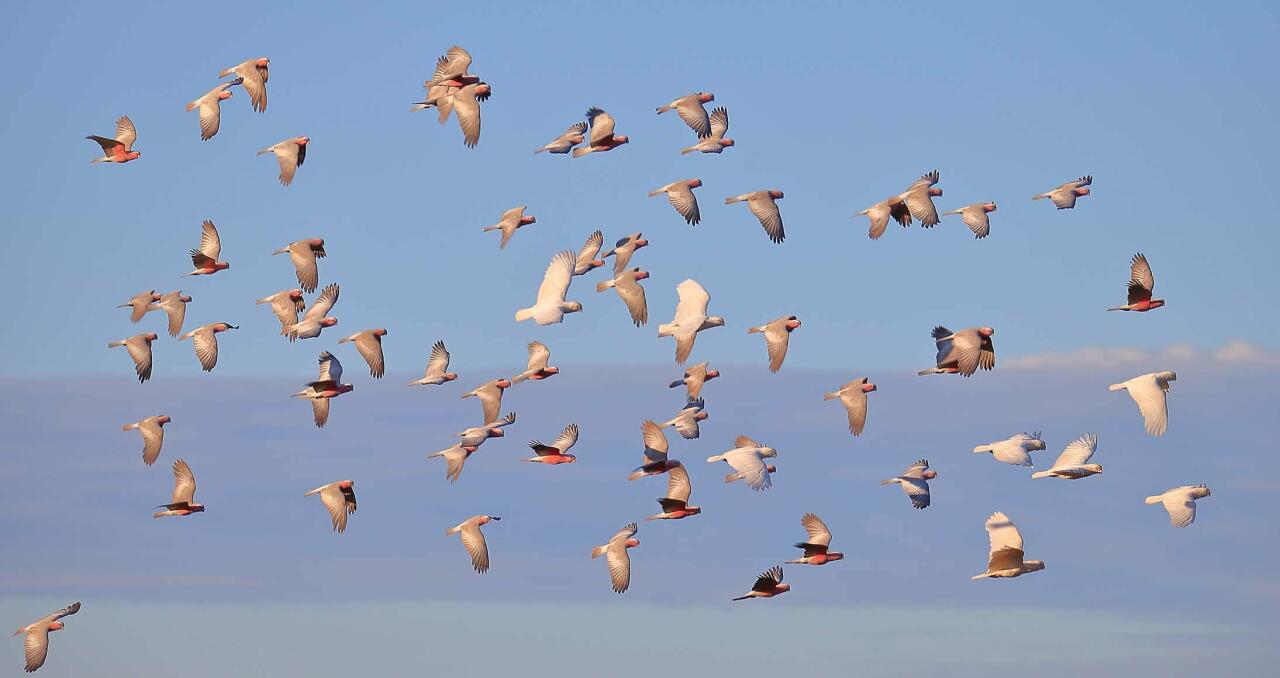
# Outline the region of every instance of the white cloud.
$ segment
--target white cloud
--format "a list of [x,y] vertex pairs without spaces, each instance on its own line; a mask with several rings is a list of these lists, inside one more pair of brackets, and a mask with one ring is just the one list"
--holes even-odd
[[1067,352],[1049,352],[1003,359],[1001,366],[1010,369],[1035,370],[1066,369],[1104,369],[1125,367],[1146,366],[1161,362],[1182,363],[1201,361],[1228,365],[1274,367],[1280,366],[1280,350],[1269,349],[1237,338],[1215,349],[1202,351],[1187,343],[1174,344],[1156,351],[1133,347],[1087,347]]

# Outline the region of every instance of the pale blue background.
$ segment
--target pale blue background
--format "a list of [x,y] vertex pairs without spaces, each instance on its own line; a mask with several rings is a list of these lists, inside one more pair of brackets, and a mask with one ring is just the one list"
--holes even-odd
[[[807,667],[872,675],[1034,673],[1267,672],[1277,661],[1274,416],[1276,196],[1276,9],[1263,3],[865,6],[703,2],[630,7],[401,4],[345,6],[33,4],[9,9],[0,50],[8,71],[0,135],[6,213],[0,239],[10,322],[1,325],[0,508],[10,519],[0,560],[0,616],[14,628],[78,598],[86,608],[55,636],[45,676],[528,674],[532,675],[775,674]],[[633,589],[620,599],[588,552],[622,524],[655,511],[662,481],[622,482],[639,457],[639,422],[675,414],[673,345],[652,335],[674,310],[674,284],[695,276],[729,326],[701,335],[695,353],[726,372],[706,389],[711,418],[700,441],[673,441],[673,453],[690,465],[702,517],[641,527]],[[593,293],[597,272],[570,289],[587,310],[552,328],[515,325],[553,251],[577,246],[596,227],[611,240],[639,229],[653,242],[634,261],[649,271],[650,325],[632,328],[617,297]],[[486,444],[454,487],[430,454],[477,417],[477,405],[457,398],[473,385],[519,368],[529,339],[547,341],[563,375],[510,390],[504,407],[520,414],[507,439]],[[311,235],[327,239],[320,278],[342,284],[339,328],[290,346],[255,298],[295,285],[290,265],[271,250]],[[462,43],[492,88],[479,148],[464,149],[455,123],[408,112],[438,53]],[[942,209],[994,199],[993,236],[977,242],[954,216],[932,232],[894,227],[877,243],[853,214],[938,167]],[[968,454],[973,445],[1039,427],[1050,443],[1041,467],[1080,432],[1098,432],[1105,475],[1076,483],[1029,481],[1028,472]],[[137,329],[115,305],[150,287],[192,294],[187,323],[236,322],[212,376],[151,316]],[[262,54],[273,59],[268,113],[253,114],[242,91],[224,106],[222,132],[203,144],[185,103],[209,90],[219,69]],[[787,568],[790,595],[728,606],[761,569],[789,557],[808,509],[826,518],[848,560],[821,568]],[[994,325],[1001,367],[971,380],[911,376],[933,360],[930,326]],[[717,156],[678,156],[689,130],[653,107],[703,88],[729,109],[737,147]],[[969,583],[986,557],[982,520],[994,509],[1008,511],[1048,570],[1017,581]],[[779,448],[777,488],[763,496],[719,482],[725,469],[700,463],[743,432]],[[611,111],[631,145],[578,160],[531,154],[595,104]],[[1132,402],[1105,385],[1153,369],[1177,369],[1168,436],[1146,437]],[[357,391],[335,402],[331,426],[316,431],[305,404],[284,397],[310,378],[324,348],[343,358]],[[1122,300],[1129,256],[1147,253],[1168,308],[1139,317],[1101,312]],[[866,435],[854,441],[822,392],[866,373],[879,383]],[[169,462],[190,460],[208,513],[180,522],[146,517],[170,492]],[[571,419],[583,426],[579,465],[552,469],[517,463],[525,438],[550,438]],[[478,511],[505,516],[488,530],[495,568],[479,577],[444,529]],[[1196,526],[1177,532],[1143,496],[1193,481],[1212,485]],[[142,159],[123,167],[88,165],[96,149],[83,135],[108,133],[121,113],[137,122]],[[362,504],[347,534],[335,537],[307,488],[353,477]],[[743,206],[721,206],[723,196],[780,187],[788,241],[775,247]],[[922,455],[939,471],[933,508],[913,512],[899,491],[876,484]],[[781,374],[767,374],[762,343],[743,329],[785,313],[804,320]],[[203,218],[217,222],[232,269],[209,279],[182,279]],[[258,149],[297,133],[312,137],[307,163],[287,190]],[[450,344],[461,383],[415,391],[405,387],[438,337]],[[141,466],[138,439],[118,425],[161,411],[173,416],[161,464]],[[387,379],[373,382],[341,333],[386,326]],[[155,379],[139,387],[123,354],[105,341],[157,330]],[[697,175],[704,223],[690,229],[651,188]],[[504,250],[480,228],[517,203],[539,218]],[[1061,213],[1029,196],[1090,172],[1095,193]],[[11,639],[0,666],[19,668],[22,642]]]

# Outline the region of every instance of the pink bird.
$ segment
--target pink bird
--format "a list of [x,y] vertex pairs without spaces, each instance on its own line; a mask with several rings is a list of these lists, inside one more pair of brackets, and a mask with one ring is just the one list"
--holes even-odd
[[468,428],[455,434],[460,438],[459,444],[465,446],[480,445],[490,438],[501,437],[505,435],[503,429],[517,421],[515,412],[509,412],[504,418],[487,422],[480,426]]
[[745,595],[733,598],[733,602],[750,598],[769,598],[790,591],[790,585],[782,583],[783,573],[781,566],[775,566],[759,575],[751,590]]
[[1090,189],[1086,187],[1092,184],[1092,175],[1087,175],[1074,181],[1067,182],[1048,192],[1033,196],[1033,200],[1049,198],[1059,210],[1066,209],[1074,209],[1077,198],[1090,195]]
[[779,371],[785,359],[788,350],[790,334],[802,325],[796,316],[792,315],[778,318],[760,326],[752,327],[747,330],[747,334],[762,333],[766,341],[767,354],[770,360],[769,369],[775,373]]
[[553,141],[535,151],[534,154],[545,152],[549,152],[555,154],[568,154],[577,145],[583,143],[588,126],[586,122],[577,122],[569,127]]
[[277,157],[279,168],[279,182],[285,186],[290,185],[298,168],[304,164],[310,137],[304,136],[298,136],[277,143],[257,152],[258,157],[271,152]]
[[992,339],[995,329],[988,327],[969,328],[954,333],[942,326],[936,326],[931,333],[937,346],[936,367],[917,372],[919,376],[931,374],[961,374],[966,377],[972,376],[979,367],[984,370],[992,370],[995,365],[995,353]]
[[615,135],[615,119],[601,108],[593,107],[587,111],[586,116],[590,125],[589,145],[573,149],[572,157],[576,158],[594,152],[606,152],[629,142],[628,136]]
[[797,543],[793,546],[804,550],[803,558],[785,561],[788,564],[822,565],[831,562],[840,560],[844,558],[844,553],[829,551],[832,534],[824,522],[819,517],[812,513],[806,513],[802,516],[801,523],[809,538],[804,542]]
[[121,340],[109,342],[108,348],[124,346],[135,365],[135,369],[140,382],[144,382],[150,379],[152,371],[152,342],[159,338],[155,332],[137,335]]
[[576,258],[572,275],[580,276],[605,265],[605,261],[596,258],[603,246],[603,233],[599,229],[590,234],[585,241]]
[[537,219],[532,215],[524,216],[527,206],[522,205],[506,210],[498,223],[483,227],[482,232],[501,231],[500,249],[504,249],[516,231],[524,226],[536,223]]
[[942,190],[934,186],[940,179],[939,171],[935,170],[921,176],[904,191],[896,196],[892,196],[860,212],[856,216],[868,216],[870,222],[869,237],[874,240],[882,236],[891,216],[904,227],[910,226],[913,218],[920,221],[923,226],[931,227],[939,223],[938,213],[931,199],[943,195]]
[[631,258],[637,250],[648,245],[649,241],[643,238],[641,232],[635,232],[616,241],[614,248],[602,255],[602,260],[614,256],[614,275],[619,274],[628,269]]
[[446,476],[451,485],[459,478],[467,459],[478,449],[478,445],[464,445],[460,443],[448,448],[428,455],[427,459],[436,458],[444,458],[446,465]]
[[681,155],[695,152],[721,154],[725,148],[733,147],[736,143],[733,139],[725,137],[729,124],[728,110],[722,107],[716,107],[709,117],[710,135],[700,138],[697,144],[681,149]]
[[314,292],[318,285],[318,272],[317,259],[326,257],[327,253],[324,248],[324,240],[320,238],[311,238],[293,242],[273,252],[273,256],[286,253],[290,256],[291,261],[295,268],[295,272],[302,289],[307,292]]
[[629,481],[635,480],[642,477],[662,474],[679,465],[679,461],[672,459],[668,459],[669,444],[660,426],[652,420],[646,420],[642,425],[642,431],[645,447],[643,453],[644,463],[627,476]]
[[343,480],[324,485],[304,493],[304,496],[319,495],[330,516],[333,530],[340,534],[344,532],[347,526],[349,514],[356,512],[357,508],[357,502],[354,490],[354,484],[352,480]]
[[476,572],[482,574],[488,571],[490,564],[488,547],[480,527],[494,521],[501,521],[500,516],[478,515],[472,517],[448,530],[446,536],[459,533],[461,542],[471,558],[472,564]]
[[142,455],[144,464],[150,466],[158,459],[163,443],[164,432],[163,427],[172,420],[168,415],[155,415],[133,423],[125,424],[121,427],[123,431],[138,430],[143,437],[143,448]]
[[223,70],[219,73],[219,77],[226,77],[233,74],[237,76],[238,82],[230,84],[241,84],[249,95],[253,111],[264,112],[267,106],[267,99],[266,84],[269,79],[269,59],[264,57],[247,60],[237,65]]
[[640,546],[640,541],[634,537],[638,530],[638,525],[634,522],[625,526],[611,537],[609,541],[604,545],[594,547],[591,554],[593,560],[604,554],[610,573],[613,591],[620,594],[628,590],[630,582],[630,559],[628,550]]
[[116,122],[116,138],[108,138],[96,135],[92,135],[85,137],[99,144],[104,154],[102,157],[93,159],[91,163],[107,162],[112,163],[125,163],[139,158],[141,153],[132,149],[132,145],[136,141],[137,133],[135,126],[128,116],[121,116]]
[[410,383],[409,385],[438,385],[458,379],[458,374],[448,371],[450,355],[441,339],[433,345],[423,377]]
[[1161,299],[1153,299],[1154,277],[1146,257],[1142,253],[1138,253],[1133,256],[1131,264],[1131,276],[1128,285],[1128,295],[1126,305],[1108,308],[1107,311],[1126,311],[1145,312],[1165,305],[1165,301]]
[[65,624],[60,619],[77,613],[81,608],[81,602],[76,602],[68,606],[19,629],[13,635],[25,635],[24,647],[25,651],[25,671],[29,673],[34,672],[43,666],[47,658],[48,650],[48,637],[50,632],[65,629]]
[[338,343],[353,343],[360,355],[364,358],[370,369],[370,374],[375,378],[382,378],[385,372],[385,363],[382,345],[382,337],[387,336],[388,332],[384,327],[362,331],[340,339]]
[[483,415],[482,422],[487,423],[496,420],[500,409],[504,390],[512,385],[512,381],[504,378],[498,378],[485,383],[473,390],[461,396],[461,399],[476,397],[481,401]]
[[319,353],[319,375],[316,381],[308,383],[306,388],[292,395],[310,400],[313,408],[313,416],[315,424],[318,428],[323,428],[326,424],[329,416],[330,404],[330,399],[352,391],[354,385],[341,383],[342,371],[342,366],[338,359],[326,351]]
[[668,473],[668,487],[666,497],[657,500],[662,509],[661,513],[646,517],[645,521],[656,520],[677,520],[702,513],[700,507],[688,504],[691,492],[691,484],[687,471],[683,465],[678,462],[674,462]]
[[671,205],[690,225],[697,225],[700,221],[700,211],[693,189],[701,187],[704,183],[698,178],[691,178],[670,183],[650,192],[647,196],[652,197],[665,193]]
[[131,308],[130,320],[133,324],[137,324],[149,310],[153,310],[151,304],[160,300],[162,295],[156,294],[154,290],[148,290],[137,294],[124,303],[117,306],[117,308]]
[[202,233],[199,248],[190,250],[190,255],[194,268],[187,276],[210,275],[229,268],[229,263],[220,260],[221,248],[220,236],[215,226],[211,220],[203,220],[202,225]]
[[982,239],[989,235],[990,227],[989,214],[997,210],[997,204],[992,202],[974,204],[942,213],[943,216],[950,215],[960,215],[964,223],[973,233],[976,239]]
[[705,92],[699,92],[677,98],[670,103],[656,108],[658,115],[671,110],[676,110],[681,119],[691,128],[700,139],[712,135],[710,120],[704,105],[715,100],[714,94]]
[[199,122],[201,130],[201,139],[207,141],[218,133],[220,126],[220,103],[232,97],[231,87],[237,84],[241,84],[242,80],[222,83],[192,102],[188,103],[185,110],[189,112],[199,108]]
[[783,190],[769,189],[729,197],[724,200],[725,205],[742,202],[746,202],[750,210],[759,222],[772,242],[779,244],[785,240],[785,229],[776,200],[784,198]]
[[713,369],[709,369],[707,361],[690,367],[686,368],[683,379],[671,382],[668,388],[676,388],[682,385],[686,387],[688,401],[700,400],[701,391],[705,382],[720,376],[720,371]]
[[520,383],[527,380],[540,381],[560,373],[560,368],[556,366],[549,366],[550,350],[544,343],[534,340],[527,345],[528,355],[527,370],[513,377],[508,381],[512,384]]
[[219,351],[216,335],[224,331],[239,329],[239,327],[225,322],[219,322],[200,327],[180,336],[178,340],[192,339],[195,352],[203,370],[207,372],[212,371],[217,363]]
[[555,465],[576,462],[576,456],[567,452],[577,443],[579,435],[579,428],[574,422],[565,427],[551,445],[545,445],[537,440],[532,440],[528,443],[530,448],[535,452],[536,456],[522,460],[524,461]]
[[182,328],[185,321],[186,304],[192,301],[192,296],[182,294],[181,289],[160,295],[160,299],[150,305],[146,311],[163,310],[167,317],[169,335],[177,338],[182,332]]
[[287,336],[290,342],[301,339],[314,338],[320,336],[324,328],[332,327],[338,324],[338,320],[327,315],[338,300],[340,295],[340,287],[335,283],[331,283],[321,290],[320,294],[314,299],[311,307],[305,313],[302,320],[290,325],[282,327],[281,334]]
[[183,459],[177,459],[172,466],[175,483],[171,503],[157,506],[166,510],[154,513],[153,518],[174,516],[183,517],[196,513],[205,511],[205,507],[201,504],[194,502],[194,493],[196,489],[196,483],[194,475],[189,466]]

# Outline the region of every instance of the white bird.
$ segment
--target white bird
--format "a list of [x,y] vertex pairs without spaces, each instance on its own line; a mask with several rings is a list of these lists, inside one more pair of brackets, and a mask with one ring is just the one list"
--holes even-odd
[[971,204],[958,209],[943,212],[942,216],[953,215],[960,215],[964,223],[973,233],[976,240],[988,237],[990,229],[989,214],[997,210],[997,205],[993,202]]
[[1007,439],[973,447],[972,453],[990,453],[997,460],[1007,464],[1022,466],[1034,466],[1029,452],[1047,449],[1045,443],[1041,438],[1038,431],[1032,434],[1024,432],[1014,435]]
[[760,326],[752,327],[747,330],[747,334],[762,333],[766,342],[767,353],[770,360],[769,367],[770,371],[775,373],[779,371],[787,354],[790,333],[802,326],[796,316],[792,315],[778,318]]
[[1086,187],[1092,184],[1092,175],[1087,175],[1076,180],[1064,183],[1051,191],[1033,196],[1033,200],[1049,198],[1059,210],[1074,208],[1077,198],[1090,194],[1090,189]]
[[477,573],[486,573],[490,565],[489,554],[487,544],[480,527],[494,521],[500,521],[501,517],[485,515],[476,515],[447,530],[446,536],[459,532],[461,542],[471,558],[473,567]]
[[269,304],[273,313],[281,324],[283,334],[285,329],[296,324],[298,320],[298,313],[303,311],[306,306],[303,291],[299,288],[281,291],[266,297],[256,300],[255,305]]
[[182,294],[181,289],[161,295],[158,301],[153,302],[148,308],[148,312],[155,310],[163,310],[166,314],[168,321],[168,329],[170,336],[175,337],[180,336],[185,319],[186,304],[192,301],[192,297]]
[[534,340],[527,345],[528,356],[527,369],[520,374],[513,376],[510,380],[512,385],[528,380],[544,380],[559,373],[560,368],[556,366],[549,366],[550,352],[549,348],[542,342]]
[[556,154],[568,154],[577,145],[583,143],[588,127],[586,122],[581,121],[571,125],[553,141],[535,151],[534,154],[545,152]]
[[760,491],[769,489],[772,485],[769,471],[763,459],[777,457],[777,451],[745,436],[739,435],[734,442],[735,448],[721,454],[708,457],[707,462],[725,461],[738,473],[753,490]]
[[300,339],[306,339],[318,337],[322,332],[324,328],[332,327],[338,324],[338,319],[326,316],[338,300],[340,295],[340,287],[335,283],[331,283],[321,290],[320,294],[314,299],[310,308],[306,310],[301,321],[281,328],[281,334],[286,335],[290,342]]
[[700,284],[691,279],[687,279],[675,287],[679,300],[673,320],[667,324],[659,325],[657,337],[673,336],[676,342],[675,362],[682,365],[686,362],[693,348],[697,333],[706,329],[723,326],[725,322],[723,318],[716,316],[707,316],[706,312],[711,297]]
[[601,230],[596,230],[589,235],[580,249],[575,261],[574,276],[581,276],[598,267],[604,266],[605,262],[597,258],[603,245],[603,234]]
[[650,277],[649,273],[637,267],[631,270],[618,273],[613,278],[598,283],[596,289],[598,294],[613,287],[626,307],[633,322],[637,327],[647,324],[648,316],[647,300],[645,290],[638,282]]
[[482,405],[482,422],[486,423],[497,419],[501,407],[501,403],[504,390],[513,384],[509,379],[499,378],[487,382],[467,393],[462,395],[461,399],[472,397],[477,397]]
[[689,401],[674,418],[660,425],[661,428],[673,427],[686,439],[697,439],[700,435],[699,422],[708,419],[709,415],[704,410],[705,404],[702,399]]
[[527,206],[522,205],[506,210],[502,215],[499,221],[495,224],[483,227],[482,232],[501,231],[500,249],[504,249],[516,231],[526,225],[536,223],[536,216],[524,216]]
[[468,428],[455,434],[460,438],[459,444],[465,446],[478,446],[488,439],[494,437],[502,437],[506,434],[502,429],[516,422],[516,412],[509,412],[505,417],[487,422],[480,426]]
[[583,308],[581,303],[574,301],[566,301],[566,296],[575,268],[575,257],[572,251],[562,251],[553,256],[547,268],[534,305],[517,311],[514,318],[518,323],[532,318],[537,325],[544,325],[560,323],[566,313],[580,312]]
[[919,509],[927,508],[930,504],[930,489],[927,481],[937,477],[937,473],[929,468],[929,462],[925,459],[920,459],[907,468],[901,475],[881,481],[881,485],[899,484],[910,500],[914,508]]
[[478,449],[478,445],[465,445],[458,443],[446,449],[431,454],[426,458],[444,458],[446,465],[446,476],[449,482],[453,483],[459,478],[467,459]]
[[123,431],[138,430],[143,437],[143,449],[142,453],[144,464],[149,466],[157,460],[160,454],[163,443],[164,431],[163,427],[172,420],[168,415],[155,415],[133,423],[125,424],[121,427]]
[[1196,515],[1196,500],[1211,496],[1211,492],[1207,486],[1202,484],[1176,487],[1158,495],[1146,497],[1145,504],[1163,504],[1170,517],[1171,524],[1175,527],[1187,527],[1195,521]]
[[1176,373],[1172,371],[1164,371],[1137,376],[1118,384],[1109,385],[1109,391],[1126,390],[1138,406],[1144,420],[1146,430],[1150,435],[1159,436],[1166,432],[1168,423],[1167,393],[1170,388],[1170,382],[1176,381]]
[[663,106],[657,107],[657,113],[661,114],[671,110],[676,110],[681,119],[691,128],[700,139],[711,135],[710,119],[703,105],[715,100],[714,94],[706,92],[697,92],[680,97]]
[[298,136],[280,142],[258,151],[256,155],[260,156],[271,152],[277,157],[279,168],[278,181],[286,187],[290,185],[298,168],[304,164],[310,137]]
[[1024,560],[1023,539],[1018,529],[1003,512],[996,512],[986,520],[985,527],[989,537],[990,547],[987,571],[970,579],[975,580],[986,578],[1010,578],[1045,569],[1044,561],[1034,560]]
[[637,523],[630,523],[614,534],[606,544],[594,547],[590,558],[595,559],[601,555],[605,555],[611,578],[613,590],[620,594],[628,590],[630,582],[630,562],[628,550],[639,545],[640,541],[633,538],[639,529]]
[[43,666],[46,660],[48,651],[48,634],[52,631],[62,630],[66,625],[59,619],[75,614],[81,609],[81,602],[76,602],[71,605],[50,614],[32,623],[18,629],[13,635],[25,635],[25,672],[34,672]]
[[239,327],[225,322],[218,322],[199,327],[180,336],[178,340],[192,339],[195,353],[204,371],[212,371],[217,364],[219,352],[217,334],[226,331],[239,329]]
[[652,197],[665,193],[671,205],[690,225],[697,225],[700,221],[700,213],[697,201],[692,189],[700,187],[704,184],[701,179],[693,178],[672,182],[650,192],[647,196]]
[[459,375],[447,371],[450,363],[450,355],[442,340],[438,340],[433,346],[426,367],[423,378],[410,382],[410,385],[437,385],[456,380]]
[[849,429],[854,436],[859,436],[864,428],[867,414],[868,404],[867,394],[877,390],[876,384],[870,382],[866,376],[846,383],[837,391],[824,394],[824,400],[830,400],[839,399],[846,410]]
[[357,504],[352,480],[343,480],[321,486],[305,493],[304,496],[319,495],[322,502],[330,514],[333,530],[339,533],[343,533],[347,527],[348,515],[357,511]]
[[1034,473],[1030,476],[1034,479],[1053,477],[1057,477],[1070,480],[1083,478],[1104,472],[1102,465],[1088,463],[1096,451],[1097,447],[1097,437],[1093,434],[1084,434],[1067,445],[1053,464],[1048,470]]
[[198,108],[198,115],[201,132],[201,139],[207,141],[218,133],[220,125],[220,105],[222,101],[232,97],[231,86],[244,83],[242,78],[235,81],[223,82],[205,94],[187,104],[185,110],[189,112]]
[[750,210],[759,222],[772,242],[779,244],[785,240],[785,228],[776,201],[784,197],[783,191],[775,189],[767,189],[725,198],[724,205],[733,204],[741,202],[746,202]]

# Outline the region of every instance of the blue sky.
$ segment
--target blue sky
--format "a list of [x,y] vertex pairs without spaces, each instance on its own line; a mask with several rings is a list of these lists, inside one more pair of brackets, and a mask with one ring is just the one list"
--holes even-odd
[[[1078,631],[1085,665],[1120,675],[1140,667],[1193,668],[1183,649],[1254,671],[1277,660],[1268,644],[1243,642],[1276,627],[1273,530],[1275,461],[1264,451],[1278,353],[1270,271],[1277,242],[1273,122],[1276,9],[1260,3],[1168,6],[881,5],[730,3],[661,6],[449,7],[399,3],[351,8],[223,3],[212,17],[178,6],[27,5],[9,10],[0,56],[15,67],[0,128],[6,201],[0,282],[12,300],[0,347],[16,358],[1,365],[0,509],[14,517],[12,547],[0,551],[0,614],[15,627],[77,598],[85,601],[40,675],[171,675],[176,658],[199,657],[197,675],[351,672],[361,641],[379,649],[371,671],[458,667],[448,650],[508,649],[489,670],[518,665],[523,651],[541,676],[576,654],[604,662],[677,614],[699,631],[667,640],[691,671],[712,659],[747,676],[777,671],[783,657],[827,653],[833,668],[865,663],[869,674],[901,673],[893,659],[924,644],[946,650],[920,661],[975,674],[1044,660],[1034,652]],[[652,335],[673,314],[676,284],[690,276],[703,283],[728,326],[702,334],[694,354],[726,372],[706,389],[710,414],[701,441],[673,443],[677,458],[698,461],[744,432],[780,449],[778,487],[764,496],[718,483],[723,469],[691,463],[699,518],[642,527],[635,587],[619,600],[587,551],[624,523],[652,512],[663,484],[620,482],[637,460],[639,422],[675,414],[673,345]],[[514,324],[554,251],[575,248],[598,227],[610,241],[639,229],[652,243],[633,259],[649,272],[650,325],[634,329],[616,295],[593,292],[599,272],[570,288],[587,309],[553,328]],[[520,423],[473,458],[454,487],[426,457],[477,417],[477,406],[456,397],[477,383],[518,370],[530,339],[546,341],[564,374],[508,393]],[[328,243],[320,279],[343,285],[336,330],[293,346],[278,338],[275,319],[253,299],[297,284],[277,246],[316,235]],[[936,167],[942,172],[940,209],[995,200],[991,238],[976,242],[957,218],[929,231],[896,227],[874,243],[854,214]],[[465,149],[455,124],[408,112],[437,55],[463,44],[492,88],[479,148]],[[1052,455],[1085,430],[1099,433],[1104,476],[1075,483],[1030,482],[1025,472],[968,454],[973,444],[1041,427]],[[743,610],[721,605],[788,552],[804,510],[826,517],[850,559],[824,568],[788,568],[792,594]],[[187,326],[232,321],[215,373],[202,375],[189,345],[168,339],[157,315],[135,328],[115,305],[146,288],[192,294]],[[210,89],[219,69],[262,54],[273,59],[268,113],[253,114],[242,91],[225,104],[220,135],[203,144],[185,103]],[[930,327],[995,326],[999,368],[969,380],[910,376],[933,361]],[[981,519],[998,508],[1013,517],[1049,570],[1012,582],[969,582],[986,554]],[[736,147],[719,156],[679,156],[689,130],[653,107],[700,89],[729,109]],[[531,154],[593,105],[609,110],[633,142],[614,152],[575,160]],[[1105,385],[1154,369],[1177,369],[1169,435],[1145,437],[1132,402]],[[331,426],[317,432],[304,404],[283,397],[313,377],[316,353],[328,348],[344,359],[357,391],[335,402]],[[151,521],[146,512],[169,493],[168,462],[191,461],[210,512],[183,522]],[[854,442],[822,392],[866,373],[879,383],[866,435]],[[1150,258],[1166,308],[1139,317],[1101,311],[1123,300],[1129,257],[1140,249]],[[579,465],[553,469],[517,464],[525,438],[550,438],[571,419],[584,428]],[[1192,481],[1214,487],[1196,526],[1176,533],[1143,496]],[[489,529],[495,569],[480,578],[443,529],[479,511],[507,518]],[[301,492],[337,478],[354,478],[362,505],[346,535],[329,535],[322,509]],[[143,159],[121,167],[94,165],[89,133],[107,133],[122,113],[137,123]],[[923,455],[940,471],[933,509],[912,512],[900,492],[876,484]],[[720,204],[726,195],[779,187],[788,241],[773,246],[744,206]],[[781,374],[768,375],[762,342],[744,329],[786,313],[803,319]],[[208,279],[182,278],[204,218],[218,223],[231,269]],[[139,465],[137,440],[118,425],[161,411],[173,416],[161,464]],[[437,338],[448,342],[461,383],[416,392],[405,387]],[[384,326],[389,377],[374,383],[339,335]],[[259,149],[298,133],[312,137],[307,162],[287,190]],[[126,358],[105,341],[157,330],[155,379],[139,387]],[[699,176],[703,224],[689,228],[652,188]],[[539,218],[504,250],[480,228],[519,203]],[[1093,194],[1065,212],[1029,197],[1082,174],[1094,175]],[[973,636],[1005,616],[1034,631],[999,658]],[[880,635],[870,647],[806,628],[811,619]],[[148,633],[142,662],[120,651],[154,613],[167,623]],[[740,640],[741,629],[768,629],[769,647]],[[252,639],[255,619],[273,624],[272,639]],[[537,624],[586,634],[548,640]],[[229,656],[258,656],[253,668],[228,664]],[[647,658],[614,674],[655,669]],[[375,635],[383,613],[396,627]]]

